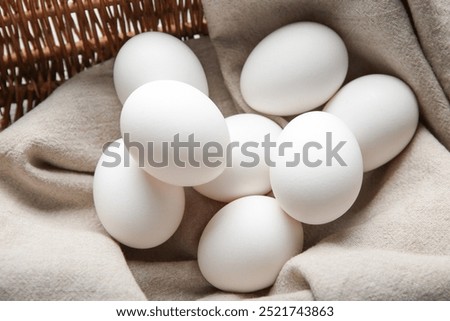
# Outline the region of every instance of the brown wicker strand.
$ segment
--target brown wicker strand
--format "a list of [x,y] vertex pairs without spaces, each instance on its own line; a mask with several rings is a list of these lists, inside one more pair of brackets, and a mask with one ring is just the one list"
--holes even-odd
[[[58,86],[63,82],[86,68],[115,56],[120,48],[127,39],[138,33],[157,30],[169,33],[183,39],[191,38],[197,35],[207,35],[207,28],[200,0],[1,0],[0,5],[0,49],[2,53],[0,64],[0,130],[4,129],[43,100]],[[11,109],[15,105],[15,113],[11,116]]]

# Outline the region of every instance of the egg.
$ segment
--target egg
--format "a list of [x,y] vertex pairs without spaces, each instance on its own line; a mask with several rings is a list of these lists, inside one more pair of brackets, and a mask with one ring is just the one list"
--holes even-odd
[[245,101],[255,110],[266,114],[283,116],[299,114],[313,109],[322,105],[337,91],[344,81],[348,67],[348,54],[344,43],[337,33],[328,27],[314,22],[297,22],[283,27],[273,32],[266,37],[255,47],[246,60],[241,73],[240,82],[241,93]]
[[198,192],[212,199],[224,202],[229,202],[238,198],[249,195],[267,194],[271,189],[269,175],[269,167],[272,155],[268,145],[271,142],[275,142],[282,130],[280,126],[270,119],[260,115],[254,114],[239,114],[228,117],[225,120],[229,131],[231,144],[229,146],[234,146],[228,153],[227,166],[222,174],[213,180],[205,184],[193,187]]
[[121,112],[120,123],[121,132],[125,144],[131,155],[141,167],[156,178],[164,182],[179,186],[189,186],[200,185],[212,180],[222,173],[226,164],[226,147],[229,142],[229,133],[224,117],[211,99],[199,90],[182,82],[170,80],[160,80],[144,84],[133,92],[126,101]]
[[228,204],[216,213],[207,225],[201,236],[198,249],[198,262],[200,270],[207,281],[217,288],[225,291],[238,292],[253,292],[271,286],[274,282],[284,264],[292,257],[299,253],[303,246],[303,230],[301,224],[287,215],[280,207],[275,199],[271,197],[257,195],[240,198]]
[[185,205],[185,196],[183,188],[164,183],[152,177],[142,170],[138,166],[127,153],[123,141],[119,139],[109,145],[100,158],[95,171],[93,185],[93,193],[95,208],[100,221],[108,233],[119,242],[128,246],[141,249],[154,247],[160,245],[172,236],[177,229],[182,219]]
[[120,49],[114,63],[113,76],[115,88],[120,101],[123,105],[129,95],[140,86],[148,82],[156,80],[175,80],[184,82],[193,86],[208,96],[208,85],[204,70],[200,62],[194,53],[187,45],[177,38],[166,33],[160,32],[146,32],[137,35],[129,39]]
[[314,111],[297,116],[284,128],[277,141],[279,152],[275,158],[275,166],[270,168],[270,178],[274,195],[283,210],[296,219],[306,224],[323,224],[335,220],[346,212],[356,200],[361,187],[363,175],[363,165],[361,153],[356,138],[342,120],[335,116],[324,112]]
[[418,104],[414,93],[407,84],[395,77],[382,74],[372,74],[355,79],[344,86],[325,106],[324,111],[332,114],[343,120],[356,136],[362,152],[364,165],[364,171],[369,171],[377,168],[385,164],[401,152],[407,145],[412,138],[417,128],[419,115]]

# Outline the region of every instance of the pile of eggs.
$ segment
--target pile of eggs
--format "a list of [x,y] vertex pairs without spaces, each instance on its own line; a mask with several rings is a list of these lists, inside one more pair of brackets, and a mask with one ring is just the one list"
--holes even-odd
[[[100,221],[111,236],[127,246],[144,249],[157,246],[169,239],[177,229],[182,219],[185,207],[184,186],[193,186],[195,190],[209,198],[228,203],[214,215],[204,230],[198,246],[198,262],[201,273],[214,286],[225,291],[250,292],[265,288],[273,284],[283,265],[303,249],[303,224],[323,224],[337,219],[351,207],[359,194],[364,173],[379,167],[398,155],[412,138],[418,124],[418,106],[414,93],[404,82],[392,76],[376,74],[359,77],[342,87],[348,68],[348,54],[343,40],[330,28],[314,22],[298,22],[280,28],[262,40],[249,55],[242,69],[240,84],[243,98],[254,110],[266,115],[295,116],[283,129],[268,117],[257,114],[240,114],[225,118],[208,95],[208,84],[201,64],[193,52],[181,41],[164,33],[154,32],[143,33],[132,38],[121,48],[114,65],[114,85],[123,107],[120,120],[122,138],[108,145],[99,161],[95,172],[93,191],[96,210]],[[250,166],[241,166],[250,155],[243,149],[234,149],[230,156],[228,147],[234,143],[243,146],[247,143],[260,161]],[[185,142],[194,137],[197,148],[191,154],[182,148],[175,154],[168,142]],[[261,143],[268,137],[277,144],[268,155]],[[228,153],[215,153],[211,147],[220,148]],[[269,156],[274,165],[261,161]],[[232,166],[226,166],[227,157],[232,160]],[[323,111],[310,111],[323,106]],[[274,197],[266,196],[272,190]]]

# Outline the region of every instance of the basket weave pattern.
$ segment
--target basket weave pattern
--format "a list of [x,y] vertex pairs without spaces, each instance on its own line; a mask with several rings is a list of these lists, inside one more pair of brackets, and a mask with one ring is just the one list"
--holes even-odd
[[[195,35],[207,35],[207,27],[200,0],[46,0],[0,0],[0,47],[3,53],[0,65],[0,130],[5,128],[44,99],[62,82],[88,67],[114,57],[125,41],[132,36],[141,32],[158,30],[174,35],[181,39],[191,38]],[[14,115],[10,113],[12,105],[16,105]]]

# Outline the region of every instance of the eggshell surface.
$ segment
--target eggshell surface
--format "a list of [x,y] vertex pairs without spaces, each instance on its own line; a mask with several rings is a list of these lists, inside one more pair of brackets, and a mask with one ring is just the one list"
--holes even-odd
[[135,90],[126,101],[122,111],[120,121],[121,133],[128,150],[137,163],[149,173],[158,179],[167,183],[180,186],[191,186],[203,184],[212,180],[222,173],[225,168],[226,148],[229,142],[229,133],[223,116],[215,104],[204,94],[196,88],[178,81],[161,80],[148,83]]
[[323,224],[335,220],[346,212],[356,200],[361,187],[363,175],[363,166],[361,153],[355,137],[345,124],[337,117],[328,113],[315,111],[300,115],[295,118],[284,128],[277,141],[277,146],[287,146],[277,155],[275,160],[276,166],[270,168],[270,178],[274,195],[283,210],[296,219],[306,224]]
[[250,292],[262,289],[272,285],[284,264],[292,257],[301,251],[303,244],[303,232],[302,225],[287,215],[280,207],[274,198],[265,196],[248,196],[236,200],[228,204],[215,214],[204,230],[200,240],[198,251],[198,262],[201,272],[208,282],[221,290],[233,292]]
[[229,202],[241,197],[249,195],[263,195],[271,191],[269,174],[270,150],[264,148],[266,139],[271,142],[275,142],[282,130],[280,126],[270,119],[260,115],[252,114],[238,114],[225,118],[230,135],[230,144],[237,146],[229,150],[229,163],[223,173],[213,180],[205,184],[193,187],[195,190],[212,199],[224,202]]
[[380,74],[374,74],[358,78],[345,85],[325,106],[324,111],[332,114],[343,120],[355,135],[361,148],[364,164],[364,171],[369,171],[378,168],[392,159],[404,149],[412,138],[417,127],[419,115],[418,104],[413,91],[401,80],[392,76]]
[[337,91],[344,81],[348,67],[348,54],[344,43],[337,33],[328,27],[314,22],[297,22],[283,27],[271,33],[258,44],[249,55],[242,69],[240,81],[240,87],[244,100],[254,109],[265,114],[285,116],[299,114],[313,109],[323,104]]
[[120,101],[124,104],[129,95],[140,86],[148,82],[156,80],[176,80],[184,82],[193,86],[200,90],[208,96],[208,87],[207,80],[202,65],[196,56],[187,45],[177,38],[166,33],[160,32],[146,32],[137,35],[129,39],[120,49],[115,59],[113,75],[115,88]]
[[95,172],[93,186],[93,193],[96,212],[102,224],[108,233],[118,241],[128,246],[141,249],[154,247],[160,245],[173,235],[181,222],[184,213],[185,197],[183,188],[167,184],[157,180],[138,167],[131,157],[127,153],[123,141],[119,139],[108,146],[98,162]]

